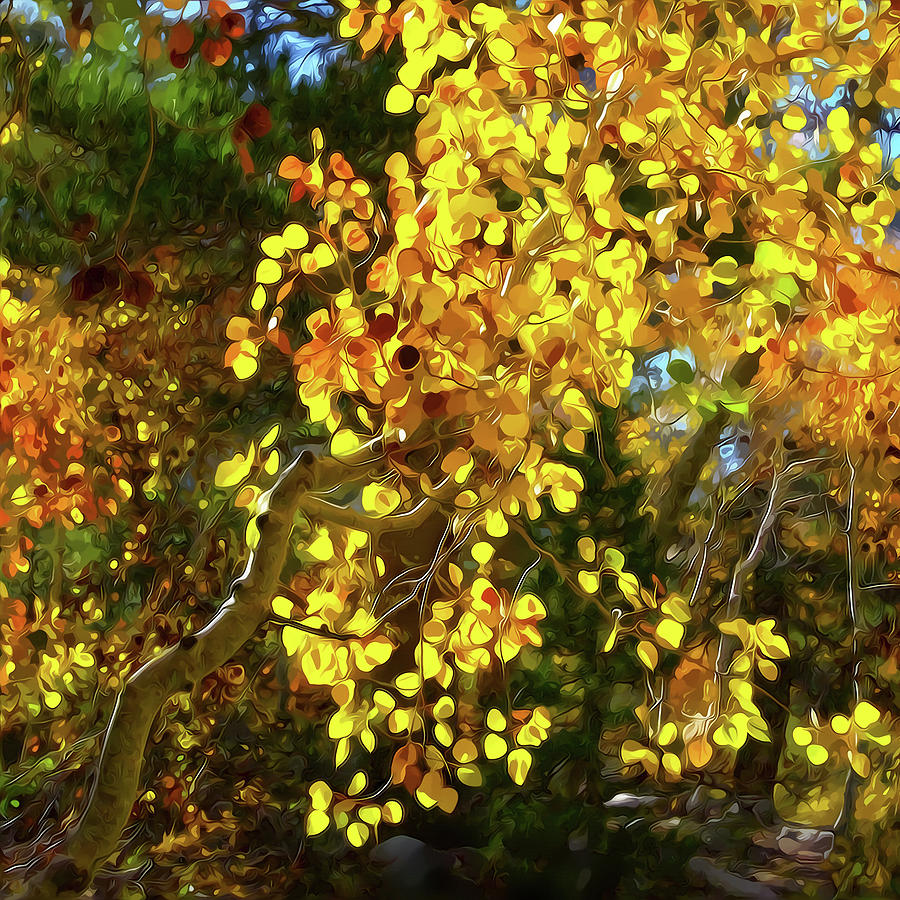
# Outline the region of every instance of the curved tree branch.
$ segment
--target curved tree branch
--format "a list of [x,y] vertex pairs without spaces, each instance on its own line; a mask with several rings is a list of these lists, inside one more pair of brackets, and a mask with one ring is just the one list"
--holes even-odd
[[236,581],[230,595],[205,627],[147,663],[131,676],[119,695],[104,740],[95,781],[84,812],[62,855],[26,886],[21,900],[59,900],[76,897],[90,885],[97,867],[114,852],[129,818],[137,792],[147,740],[154,720],[165,700],[176,693],[191,690],[196,683],[229,660],[269,617],[272,597],[279,589],[281,572],[288,554],[294,515],[312,484],[311,454],[303,453],[282,475],[274,487],[262,498],[259,522],[260,538],[256,551],[250,555],[245,571]]

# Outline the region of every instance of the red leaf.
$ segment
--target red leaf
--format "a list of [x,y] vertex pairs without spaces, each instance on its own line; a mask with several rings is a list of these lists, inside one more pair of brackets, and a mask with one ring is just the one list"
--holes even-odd
[[447,392],[441,392],[437,393],[426,393],[423,399],[423,411],[429,418],[436,418],[443,415],[446,411],[448,396]]
[[865,308],[865,304],[861,302],[855,290],[851,287],[840,282],[837,289],[838,305],[841,311],[846,315],[852,315],[860,312]]
[[303,182],[298,180],[292,186],[289,198],[290,202],[295,202],[301,199],[306,194],[306,187]]
[[397,323],[395,317],[388,313],[381,313],[374,316],[368,326],[369,335],[375,340],[384,343],[395,334],[397,329]]
[[551,368],[557,364],[564,354],[566,348],[565,343],[562,339],[557,338],[547,344],[542,348],[543,352],[544,360],[547,366]]
[[221,24],[221,29],[223,34],[230,38],[239,38],[243,36],[245,32],[245,22],[244,18],[241,14],[234,12],[230,12],[222,17]]
[[259,103],[253,103],[248,108],[244,114],[241,121],[243,128],[251,138],[259,138],[264,136],[271,130],[272,124],[270,113],[266,107]]
[[208,38],[203,41],[200,52],[203,57],[213,66],[222,66],[230,57],[232,50],[232,43],[228,38],[224,37],[218,39]]
[[185,68],[190,60],[190,55],[188,54],[177,53],[173,49],[170,53],[170,60],[173,66],[179,69]]

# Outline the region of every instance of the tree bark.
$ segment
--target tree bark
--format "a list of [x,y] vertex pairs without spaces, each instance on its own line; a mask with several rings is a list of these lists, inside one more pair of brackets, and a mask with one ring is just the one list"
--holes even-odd
[[[677,536],[682,514],[689,496],[696,486],[701,471],[719,440],[724,429],[732,417],[731,411],[721,404],[715,414],[700,427],[685,450],[667,473],[668,487],[657,503],[656,532],[659,548],[663,554]],[[757,373],[761,350],[753,353],[744,353],[739,357],[730,374],[730,378],[741,388],[747,388]]]
[[[762,561],[767,543],[772,534],[786,499],[786,494],[791,483],[792,473],[803,466],[819,464],[823,459],[816,457],[794,461],[775,474],[766,507],[751,547],[746,556],[735,568],[722,616],[723,621],[733,620],[741,614],[743,597],[747,583],[755,573]],[[737,643],[733,636],[723,633],[720,637],[716,663],[716,673],[718,680],[727,675]]]
[[195,635],[187,636],[133,673],[118,696],[102,747],[95,780],[84,813],[64,849],[51,866],[27,884],[20,900],[60,900],[77,897],[88,888],[98,867],[116,850],[137,794],[145,749],[151,727],[164,701],[179,691],[190,691],[197,682],[228,661],[267,619],[288,553],[294,516],[312,482],[312,455],[306,452],[283,473],[275,487],[270,491],[258,520],[260,536],[256,551],[251,554],[244,572],[236,581],[229,596],[208,624]]

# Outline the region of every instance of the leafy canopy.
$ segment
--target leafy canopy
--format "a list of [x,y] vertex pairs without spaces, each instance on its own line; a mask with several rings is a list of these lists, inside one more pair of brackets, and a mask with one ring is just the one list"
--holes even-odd
[[[307,837],[365,845],[418,809],[454,812],[472,788],[510,784],[556,789],[534,764],[575,733],[589,736],[570,772],[627,785],[647,775],[676,802],[694,783],[763,786],[775,817],[859,836],[891,859],[857,865],[850,840],[833,859],[844,884],[890,885],[898,744],[894,610],[868,586],[895,589],[895,412],[898,171],[884,129],[896,102],[894,45],[900,20],[892,4],[562,3],[341,2],[328,28],[354,47],[351,64],[384,73],[384,152],[373,156],[321,120],[292,128],[289,97],[256,106],[233,101],[244,17],[215,0],[198,20],[141,17],[141,57],[121,50],[129,26],[109,17],[75,43],[132,60],[125,105],[148,124],[129,205],[105,199],[94,223],[110,255],[81,266],[65,292],[62,268],[38,275],[32,259],[4,262],[4,322],[13,338],[3,403],[27,414],[4,429],[25,451],[9,449],[5,584],[9,596],[57,585],[48,605],[13,599],[8,674],[25,667],[35,689],[20,695],[30,715],[79,707],[94,681],[111,694],[155,657],[172,662],[215,631],[214,601],[234,574],[267,554],[265,513],[288,461],[314,447],[314,486],[283,515],[296,515],[288,559],[260,617],[229,638],[238,649],[265,619],[279,626],[256,655],[212,667],[192,693],[167,689],[158,728],[175,749],[205,751],[221,704],[239,702],[252,735],[299,726],[315,751],[302,798],[270,799],[273,809],[302,818]],[[224,200],[235,204],[210,240],[211,185],[190,190],[195,213],[157,240],[151,199],[200,120],[172,118],[167,103],[193,110],[192,90],[210,91],[233,111],[214,115],[219,165],[232,158]],[[142,786],[140,815],[168,814],[171,828],[151,849],[158,859],[223,832],[192,799],[190,754],[181,752],[160,786]],[[3,145],[38,163],[19,107],[4,128]],[[54,525],[59,561],[37,572],[35,531]],[[66,651],[35,660],[21,638],[40,630]],[[49,758],[77,735],[57,721],[55,746],[35,745]],[[248,776],[233,808],[269,792]],[[38,373],[57,352],[65,365],[48,387]],[[188,867],[175,873],[178,884],[217,877]],[[64,217],[44,187],[42,216]],[[61,201],[75,163],[55,173]],[[28,716],[10,711],[7,728],[27,728]],[[33,417],[41,390],[57,399]],[[60,619],[71,597],[79,602],[71,623]],[[250,658],[267,680],[253,688]],[[107,654],[94,671],[87,648]]]

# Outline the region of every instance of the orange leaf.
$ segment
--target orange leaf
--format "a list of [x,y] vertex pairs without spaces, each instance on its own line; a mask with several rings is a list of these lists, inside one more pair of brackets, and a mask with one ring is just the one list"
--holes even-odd
[[210,0],[209,5],[209,11],[211,20],[215,22],[229,14],[231,10],[227,3],[223,2],[223,0]]
[[168,45],[171,52],[176,54],[183,55],[188,53],[193,46],[195,38],[193,30],[185,22],[180,22],[174,25],[170,33]]
[[415,744],[408,743],[395,752],[391,766],[392,781],[396,784],[403,784],[411,794],[421,783],[423,774],[418,767],[419,759],[419,750]]
[[280,177],[292,180],[298,180],[306,170],[306,165],[299,159],[295,156],[289,155],[282,160],[277,173]]

